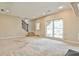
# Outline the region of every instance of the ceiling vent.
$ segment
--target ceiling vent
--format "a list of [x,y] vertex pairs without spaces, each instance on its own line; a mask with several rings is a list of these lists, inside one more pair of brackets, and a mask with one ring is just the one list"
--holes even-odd
[[0,9],[0,13],[8,13],[10,11],[6,9],[1,8],[3,9]]
[[2,9],[0,10],[3,12],[6,10]]

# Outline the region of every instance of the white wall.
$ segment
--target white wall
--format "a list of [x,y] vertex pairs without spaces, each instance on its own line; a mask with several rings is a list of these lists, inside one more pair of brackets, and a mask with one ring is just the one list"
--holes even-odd
[[12,16],[1,14],[0,15],[0,38],[6,38],[13,37],[24,36],[25,31],[23,30],[21,26],[22,26],[21,23],[21,21],[18,17]]
[[[45,34],[45,28],[44,30],[45,26],[45,20],[48,19],[49,19],[49,20],[55,16],[63,18],[64,24],[64,40],[73,41],[79,41],[78,37],[79,31],[79,17],[76,16],[72,9],[65,9],[67,10],[63,10],[59,12],[58,12],[46,17],[43,17],[39,19],[41,23],[41,25],[40,29],[41,27],[40,34],[42,34],[43,37]],[[47,17],[48,17],[48,18],[47,19]]]

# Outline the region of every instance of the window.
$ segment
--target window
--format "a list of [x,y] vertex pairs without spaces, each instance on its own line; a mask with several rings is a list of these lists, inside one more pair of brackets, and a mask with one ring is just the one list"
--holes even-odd
[[62,38],[63,38],[63,20],[61,19],[56,20],[58,19],[53,20],[55,19],[46,21],[46,36],[49,37]]
[[40,30],[40,21],[38,20],[36,20],[35,26],[35,30],[38,31]]

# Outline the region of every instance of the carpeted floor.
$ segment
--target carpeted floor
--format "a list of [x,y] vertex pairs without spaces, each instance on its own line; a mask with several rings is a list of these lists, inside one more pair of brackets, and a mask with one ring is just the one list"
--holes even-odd
[[6,39],[0,39],[0,56],[64,56],[68,50],[68,49],[72,49],[78,51],[79,51],[79,47],[70,46],[69,44],[65,43],[60,41],[52,40],[45,38],[31,37],[22,37],[18,38]]

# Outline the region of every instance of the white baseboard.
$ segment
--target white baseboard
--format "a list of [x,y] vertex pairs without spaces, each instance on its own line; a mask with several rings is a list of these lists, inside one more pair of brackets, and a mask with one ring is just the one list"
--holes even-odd
[[1,37],[0,35],[0,39],[7,39],[14,38],[21,37],[25,37],[25,35],[11,35],[7,36],[3,36]]
[[63,41],[71,44],[75,44],[79,45],[79,41],[69,40],[67,40]]

